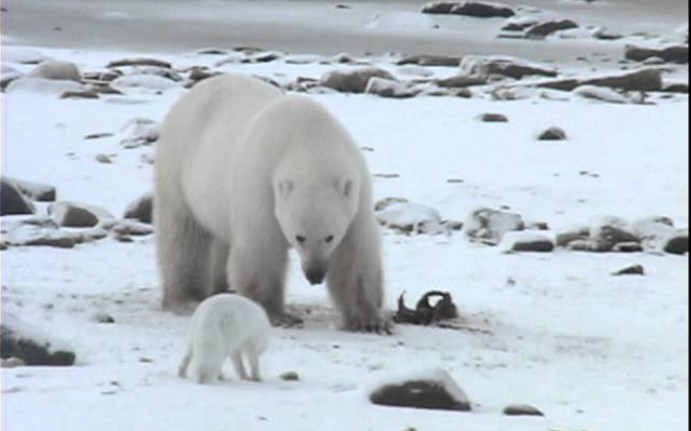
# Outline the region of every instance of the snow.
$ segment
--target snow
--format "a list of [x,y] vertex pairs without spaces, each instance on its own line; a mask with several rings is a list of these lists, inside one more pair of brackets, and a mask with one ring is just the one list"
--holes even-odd
[[[462,317],[460,329],[399,325],[392,337],[337,331],[337,317],[324,288],[309,286],[292,255],[286,301],[306,319],[304,329],[273,329],[272,345],[262,357],[264,383],[228,381],[202,387],[176,376],[190,317],[162,312],[153,236],[142,236],[127,244],[107,238],[65,250],[48,247],[12,247],[2,252],[2,319],[12,313],[71,343],[78,355],[75,367],[23,367],[2,370],[2,429],[145,430],[197,429],[310,430],[394,429],[447,430],[455,427],[486,430],[629,430],[688,428],[688,257],[657,253],[580,253],[559,249],[551,253],[502,253],[500,248],[471,242],[461,232],[448,235],[405,235],[383,228],[388,311],[396,310],[396,299],[404,289],[410,302],[433,288],[450,291]],[[648,94],[649,105],[598,103],[558,92],[532,90],[516,101],[494,100],[491,87],[473,89],[473,99],[421,96],[403,100],[334,93],[311,95],[340,119],[362,148],[373,175],[375,199],[397,196],[422,203],[450,220],[461,220],[476,207],[500,208],[523,215],[524,220],[545,220],[553,231],[588,223],[596,216],[618,216],[628,223],[654,215],[666,215],[680,228],[688,227],[688,95]],[[127,89],[125,95],[104,95],[98,100],[59,100],[54,92],[14,91],[2,92],[2,174],[57,186],[59,199],[87,203],[120,215],[129,203],[152,189],[151,146],[123,149],[123,127],[136,117],[160,123],[176,99],[186,91],[176,83],[161,93]],[[313,50],[292,49],[290,55],[270,63],[227,63],[217,70],[255,74],[288,83],[299,76],[317,79],[338,65],[320,63],[315,53],[326,59],[353,44],[381,53],[387,45],[373,34],[385,33],[410,52],[439,52],[428,47],[453,46],[456,55],[481,47],[476,54],[509,54],[537,61],[565,59],[550,65],[569,76],[597,76],[617,70],[624,44],[636,39],[632,36],[612,43],[592,40],[498,41],[493,37],[503,20],[440,20],[443,29],[411,31],[398,37],[395,29],[366,30],[376,6],[359,0],[331,21],[332,6],[307,1],[272,26],[296,25],[319,8],[320,28],[330,28],[322,38],[313,34],[298,42],[303,26],[287,32],[285,41],[259,40],[266,49],[313,45]],[[28,38],[23,26],[3,37],[3,65],[25,74],[34,67],[23,62],[51,58],[75,62],[82,71],[102,70],[110,60],[148,55],[172,62],[178,71],[197,65],[213,67],[223,56],[194,54],[195,49],[232,43],[216,29],[230,26],[224,14],[203,28],[214,36],[193,47],[200,34],[179,43],[184,34],[176,24],[173,38],[151,38],[143,48],[120,43],[138,34],[126,30],[139,18],[148,23],[161,6],[131,2],[118,8],[94,2],[92,13],[118,24],[118,39],[79,38],[66,30]],[[474,405],[472,414],[372,406],[366,398],[373,383],[428,367],[444,369],[463,388]],[[679,26],[680,11],[639,4],[650,16],[631,17],[640,12],[618,2],[535,2],[535,7],[553,7],[578,22],[625,31],[651,28],[663,36]],[[283,9],[278,3],[238,3],[231,22],[248,21],[240,30],[262,31]],[[507,404],[534,404],[546,417],[506,417],[501,412]],[[534,136],[550,126],[564,128],[568,141],[538,142]],[[395,73],[392,55],[353,56]],[[634,263],[644,265],[645,277],[612,277],[611,272]],[[401,1],[378,6],[377,12],[412,12],[420,5]],[[183,7],[200,9],[193,19],[214,14],[222,2],[205,2]],[[365,31],[372,45],[344,37],[346,24]],[[479,115],[499,111],[510,121],[501,124],[480,122]],[[457,74],[458,67],[429,67],[439,79]],[[671,66],[670,76],[688,82],[688,67]],[[301,380],[288,382],[277,377],[287,371],[297,371]],[[573,59],[584,53],[601,53],[584,65]],[[60,48],[15,45],[36,39]],[[116,323],[96,323],[95,313],[108,313]],[[43,19],[61,5],[41,3]],[[112,164],[96,163],[96,154],[110,155]],[[100,139],[83,139],[92,133],[111,133]],[[10,5],[10,9],[31,6],[33,0]],[[103,43],[103,48],[83,49],[85,43]]]
[[34,77],[22,77],[9,83],[6,89],[6,93],[19,92],[35,93],[41,95],[49,95],[58,96],[67,91],[82,91],[85,89],[84,85],[74,81],[66,80],[58,80]]

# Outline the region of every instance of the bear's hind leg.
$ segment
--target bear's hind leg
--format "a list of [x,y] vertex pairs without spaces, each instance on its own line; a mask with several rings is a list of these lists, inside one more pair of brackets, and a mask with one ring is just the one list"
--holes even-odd
[[219,293],[227,292],[229,288],[226,272],[226,265],[229,254],[229,246],[220,240],[218,239],[214,239],[211,246],[209,267],[210,275],[210,288],[209,295],[213,295]]
[[232,354],[232,361],[237,374],[240,379],[245,380],[249,380],[243,364],[241,352],[240,349]]
[[190,211],[185,208],[175,209],[166,207],[161,196],[157,196],[155,200],[155,229],[157,248],[157,255],[163,282],[163,308],[179,312],[186,311],[196,302],[203,300],[207,296],[209,280],[208,259],[212,236],[194,218]]

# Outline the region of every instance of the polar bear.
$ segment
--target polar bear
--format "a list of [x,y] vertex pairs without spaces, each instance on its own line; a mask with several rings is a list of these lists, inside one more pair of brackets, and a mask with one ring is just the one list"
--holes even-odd
[[[200,303],[193,315],[190,326],[188,349],[180,365],[178,373],[180,377],[188,376],[198,383],[209,383],[222,377],[222,366],[225,359],[230,357],[239,377],[244,380],[261,381],[259,362],[259,355],[267,349],[270,336],[270,324],[264,309],[252,301],[239,295],[226,293],[212,296]],[[243,358],[249,362],[250,373],[248,377],[243,362]]]
[[360,150],[344,127],[321,105],[305,96],[286,95],[275,87],[256,78],[239,75],[223,75],[202,81],[176,103],[162,125],[155,157],[154,219],[158,260],[163,282],[163,307],[176,311],[215,293],[233,289],[262,305],[275,325],[299,324],[300,319],[284,310],[284,292],[289,248],[297,249],[305,277],[312,285],[326,281],[331,299],[341,314],[343,328],[355,331],[390,331],[390,323],[381,313],[384,290],[379,226],[374,217],[370,175]]

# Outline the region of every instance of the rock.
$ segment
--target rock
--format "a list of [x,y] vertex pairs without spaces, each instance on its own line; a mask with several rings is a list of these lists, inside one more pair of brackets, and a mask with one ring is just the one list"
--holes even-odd
[[143,146],[151,145],[159,139],[159,128],[158,124],[151,120],[139,117],[135,117],[126,123],[123,127],[120,134],[121,138],[120,145],[127,149],[137,148]]
[[111,324],[115,323],[115,319],[109,314],[104,312],[96,312],[98,313],[94,314],[92,318],[95,322],[100,323],[107,324]]
[[15,185],[23,195],[35,201],[44,202],[48,202],[55,201],[56,197],[56,191],[55,187],[47,184],[34,182],[7,177],[4,177]]
[[663,250],[668,253],[682,255],[688,253],[689,240],[688,233],[688,229],[678,229],[672,234],[668,237],[663,245]]
[[55,80],[62,80],[75,81],[79,82],[81,79],[81,74],[77,66],[73,63],[65,61],[53,60],[44,60],[29,72],[29,76],[46,79]]
[[281,380],[288,381],[299,381],[300,379],[298,373],[293,371],[283,372],[280,376]]
[[389,98],[409,98],[415,96],[417,93],[403,83],[382,78],[376,77],[372,77],[368,82],[365,91],[366,94],[372,94]]
[[83,139],[86,140],[96,139],[100,139],[114,136],[114,134],[112,133],[106,132],[102,132],[100,133],[93,133],[85,135]]
[[400,202],[396,203],[392,203],[382,210],[376,212],[375,216],[382,225],[388,228],[396,229],[402,232],[408,233],[427,234],[437,234],[445,231],[441,221],[441,217],[435,209],[424,205],[408,202]]
[[129,89],[139,89],[157,93],[180,87],[179,84],[169,79],[154,75],[128,75],[112,81],[111,86],[115,88],[124,90]]
[[126,75],[129,76],[143,75],[146,76],[156,76],[167,79],[174,82],[178,82],[184,79],[175,71],[169,68],[165,68],[156,66],[135,66],[130,68]]
[[28,365],[65,366],[73,365],[77,355],[69,344],[55,337],[49,335],[42,330],[23,321],[12,314],[5,312],[0,327],[0,349],[3,358],[18,358]]
[[12,67],[2,63],[2,69],[0,73],[0,90],[4,91],[7,86],[14,80],[24,76],[22,72]]
[[662,88],[662,79],[660,70],[652,68],[647,68],[634,71],[629,71],[615,74],[596,77],[563,79],[546,81],[535,84],[541,88],[548,88],[565,91],[571,91],[580,86],[589,85],[614,88],[626,91],[660,91]]
[[624,57],[625,59],[639,62],[642,62],[652,57],[658,57],[667,62],[682,64],[688,64],[688,46],[678,45],[669,46],[661,49],[640,47],[635,45],[628,44],[625,46]]
[[386,79],[392,81],[397,81],[393,75],[385,70],[374,67],[363,67],[350,70],[336,70],[328,72],[321,77],[320,85],[342,92],[351,93],[361,93],[365,92],[368,83],[371,78],[376,77]]
[[632,242],[622,242],[617,244],[613,246],[612,251],[617,252],[628,253],[639,252],[643,251],[643,246],[638,242],[630,241]]
[[5,90],[6,93],[21,92],[52,96],[59,96],[66,92],[71,91],[78,92],[87,90],[83,84],[74,81],[62,80],[56,80],[33,77],[26,76],[14,80],[8,84]]
[[206,67],[195,66],[190,69],[187,80],[184,85],[185,88],[190,88],[197,83],[201,81],[212,77],[217,76],[222,74],[222,72],[214,71],[211,70]]
[[423,66],[457,67],[460,63],[462,57],[441,55],[412,55],[401,58],[394,64],[401,65],[413,64]]
[[98,99],[99,95],[95,92],[90,90],[83,90],[79,91],[65,91],[60,95],[60,99]]
[[253,54],[249,55],[240,61],[243,63],[265,63],[274,61],[282,57],[283,55],[275,52],[260,52]]
[[172,67],[170,63],[165,61],[153,58],[148,58],[143,57],[139,58],[128,58],[112,61],[106,65],[107,68],[112,68],[130,66],[152,66],[170,69]]
[[551,127],[544,131],[538,136],[537,140],[551,140],[549,141],[558,140],[566,140],[566,134],[562,128],[556,127]]
[[151,224],[153,220],[152,216],[153,208],[153,193],[147,193],[129,204],[126,208],[124,213],[123,218],[128,219],[134,219],[144,223]]
[[503,414],[510,416],[521,416],[525,415],[530,416],[545,416],[542,412],[534,406],[526,404],[513,404],[506,406],[503,410]]
[[590,236],[590,227],[580,227],[558,233],[557,232],[556,239],[556,245],[560,247],[567,247],[570,242],[577,240],[587,240]]
[[85,207],[80,205],[69,202],[57,202],[51,206],[51,215],[58,225],[64,227],[92,227],[97,225],[99,221],[98,216]]
[[661,91],[669,93],[673,93],[688,94],[689,92],[689,88],[688,83],[684,82],[664,82]]
[[454,2],[444,1],[435,1],[423,5],[421,12],[431,14],[450,14],[467,16],[479,18],[483,18],[502,17],[506,18],[514,15],[515,11],[510,7],[506,5],[497,3],[470,1],[458,1]]
[[507,232],[503,237],[499,246],[503,251],[510,252],[550,252],[554,250],[555,244],[553,240],[546,235],[532,231],[514,231],[510,232]]
[[593,222],[590,227],[590,239],[598,242],[604,244],[611,249],[616,245],[620,243],[640,242],[639,238],[632,232],[625,221],[616,217],[605,217]]
[[7,245],[14,246],[51,246],[61,248],[71,248],[75,245],[84,241],[84,237],[77,233],[59,230],[57,224],[50,217],[36,216],[6,216],[3,220],[2,228],[1,228],[3,239]]
[[82,75],[83,79],[87,81],[104,82],[110,82],[124,75],[123,72],[117,69],[108,69],[100,71],[84,72]]
[[484,122],[508,122],[508,118],[503,114],[495,113],[485,113],[481,115],[480,120]]
[[26,364],[22,359],[14,357],[11,357],[7,358],[2,358],[0,361],[0,368],[13,368],[17,367],[26,366]]
[[463,227],[463,222],[458,220],[442,220],[442,225],[449,229],[453,231],[461,231]]
[[463,390],[446,371],[440,368],[436,368],[412,377],[384,384],[370,393],[370,401],[374,404],[388,406],[460,411],[471,411],[471,403]]
[[631,103],[629,99],[610,88],[591,85],[582,85],[571,91],[576,95],[584,98],[591,99],[610,103],[623,104]]
[[125,219],[127,220],[120,221],[114,226],[112,227],[111,231],[115,234],[121,236],[138,236],[149,235],[153,233],[153,225],[136,221],[132,219]]
[[384,198],[376,202],[374,208],[375,212],[382,211],[384,210],[393,204],[398,203],[404,203],[409,201],[405,198],[397,197],[387,197],[389,198]]
[[558,20],[552,20],[539,23],[534,25],[527,30],[524,36],[529,39],[543,39],[547,36],[555,32],[579,27],[577,23],[568,19],[560,19]]
[[566,247],[569,250],[576,251],[599,252],[606,252],[611,251],[611,244],[604,243],[591,239],[576,239],[569,242]]
[[504,235],[508,232],[513,231],[519,231],[524,229],[524,223],[522,217],[518,214],[481,207],[471,212],[466,219],[463,230],[469,238],[495,245],[499,243]]
[[524,76],[534,75],[550,77],[554,77],[558,75],[554,69],[531,62],[513,57],[507,56],[490,56],[469,55],[464,56],[460,64],[461,74],[473,76],[480,76],[499,75],[521,80]]
[[112,164],[113,162],[111,158],[107,155],[102,153],[100,153],[95,156],[95,160],[100,163],[107,164]]
[[641,265],[637,264],[633,264],[633,265],[628,266],[616,271],[611,274],[613,275],[644,275],[644,269]]
[[467,75],[462,74],[434,81],[437,86],[444,88],[453,88],[473,86],[480,85],[485,85],[488,81],[487,76],[473,75]]
[[0,194],[1,203],[0,208],[2,216],[8,215],[31,214],[35,213],[35,209],[33,205],[22,193],[16,183],[7,177],[2,176],[0,180],[1,189]]

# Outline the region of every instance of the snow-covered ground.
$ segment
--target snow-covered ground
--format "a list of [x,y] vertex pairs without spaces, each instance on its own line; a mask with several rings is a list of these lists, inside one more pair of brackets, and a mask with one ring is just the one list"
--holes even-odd
[[[409,305],[432,288],[451,292],[463,319],[459,329],[399,325],[391,336],[339,332],[324,288],[309,285],[294,261],[290,271],[287,300],[305,319],[304,329],[275,329],[271,346],[263,357],[264,383],[239,382],[228,366],[232,380],[201,386],[175,376],[186,345],[188,317],[163,312],[152,236],[124,244],[108,238],[66,250],[48,247],[12,247],[2,252],[2,307],[72,343],[78,355],[74,367],[23,367],[2,369],[2,430],[71,429],[127,430],[228,429],[275,430],[452,430],[675,430],[688,429],[688,256],[653,253],[582,253],[560,249],[550,253],[502,253],[499,248],[470,242],[462,233],[407,236],[385,228],[386,310],[395,310],[397,297],[404,291]],[[630,221],[653,215],[668,215],[678,227],[688,227],[688,96],[649,94],[650,104],[616,104],[586,99],[570,93],[534,90],[523,100],[498,101],[480,89],[470,98],[420,96],[402,100],[335,93],[311,95],[343,122],[362,147],[374,177],[376,198],[400,197],[438,209],[444,219],[463,220],[475,207],[509,208],[529,221],[546,221],[553,231],[588,223],[595,217],[612,214]],[[152,188],[151,145],[127,150],[120,145],[124,128],[135,116],[160,122],[184,89],[178,83],[160,93],[128,88],[123,95],[90,100],[59,99],[56,94],[18,90],[2,94],[2,173],[9,176],[56,185],[59,199],[94,204],[121,216],[127,204]],[[373,406],[366,397],[374,384],[391,376],[439,366],[447,370],[470,397],[475,411],[464,413]],[[67,37],[39,49],[42,54],[76,63],[82,71],[103,70],[110,60],[142,55],[136,48],[76,49]],[[271,63],[227,64],[214,69],[266,76],[282,84],[300,77],[318,78],[338,66],[331,64],[289,64],[287,55]],[[222,56],[201,55],[159,40],[157,58],[170,61],[178,71],[194,65],[213,66]],[[617,68],[613,63],[578,64],[573,54],[557,65],[568,76]],[[545,412],[545,418],[502,416],[504,405],[530,403]],[[4,46],[3,64],[25,73],[34,67],[11,62],[28,49]],[[387,55],[365,58],[405,79],[411,79]],[[538,141],[535,136],[553,125],[566,130],[566,141]],[[646,276],[614,277],[610,273],[635,262],[644,265]],[[509,122],[492,124],[478,120],[484,112],[505,114]],[[3,28],[4,43],[22,43],[23,32]],[[427,67],[437,78],[454,75],[457,68]],[[688,82],[688,68],[675,66],[668,76]],[[115,324],[98,324],[94,316],[101,311],[113,316]],[[419,5],[399,1],[401,14],[417,10]],[[282,381],[279,374],[297,371],[300,381]],[[573,1],[554,2],[559,10],[574,8]],[[281,1],[260,6],[279,14]],[[606,47],[607,52],[620,52],[625,40]],[[97,154],[107,154],[114,163],[97,163]],[[83,139],[93,133],[113,133],[101,139]],[[616,24],[617,14],[607,8],[606,19]],[[618,6],[615,2],[595,2],[601,8]],[[112,12],[109,19],[132,19]],[[534,52],[546,45],[531,41]],[[303,2],[308,11],[319,2]],[[212,12],[224,2],[210,2]],[[122,6],[137,11],[132,1]]]

